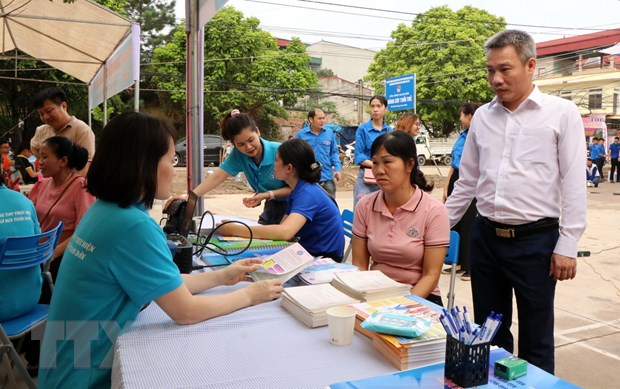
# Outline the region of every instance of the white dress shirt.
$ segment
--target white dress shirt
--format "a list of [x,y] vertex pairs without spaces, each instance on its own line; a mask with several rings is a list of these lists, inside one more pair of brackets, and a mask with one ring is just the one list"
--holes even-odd
[[491,220],[504,224],[517,225],[536,221],[545,217],[560,218],[560,236],[554,250],[558,254],[574,258],[577,254],[578,241],[585,230],[586,218],[586,188],[583,169],[586,159],[584,143],[584,128],[578,109],[571,101],[541,93],[536,86],[531,93],[513,113],[496,99],[478,109],[473,118],[462,156],[459,179],[446,203],[449,212],[451,227],[459,221],[475,196],[479,214]]

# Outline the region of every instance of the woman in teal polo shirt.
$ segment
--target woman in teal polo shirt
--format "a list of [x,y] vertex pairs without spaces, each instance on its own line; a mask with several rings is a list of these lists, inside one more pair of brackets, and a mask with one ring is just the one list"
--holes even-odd
[[[286,187],[284,182],[276,178],[274,174],[274,164],[276,153],[280,143],[265,140],[260,137],[260,131],[251,117],[234,109],[224,117],[221,123],[222,137],[226,140],[233,142],[234,149],[219,167],[193,190],[198,196],[202,196],[222,183],[228,178],[243,172],[255,193],[267,192],[272,196],[267,200],[258,221],[261,224],[279,224],[286,211],[286,198],[290,193],[290,188]],[[247,207],[256,207],[262,202],[256,196],[242,200]]]
[[[39,299],[42,281],[41,270],[38,265],[27,269],[9,270],[0,270],[0,321],[10,320],[30,312],[36,305]],[[29,236],[38,234],[40,230],[34,204],[19,192],[10,189],[5,186],[5,176],[0,174],[0,249],[4,243],[5,238],[15,236]]]
[[[299,242],[312,256],[320,256],[329,257],[339,262],[343,259],[344,239],[342,220],[337,204],[318,183],[321,177],[321,166],[316,160],[312,147],[303,139],[292,139],[280,144],[274,166],[275,177],[287,183],[292,190],[289,198],[285,217],[280,224],[250,227],[253,238],[263,239],[290,240],[295,237],[299,237]],[[249,232],[247,227],[236,224],[226,224],[221,226],[219,232],[223,235],[231,235],[249,238]],[[261,193],[256,196],[262,198],[268,198],[269,194]]]
[[[84,215],[66,249],[52,299],[39,365],[39,388],[107,388],[111,387],[112,348],[120,332],[130,326],[144,304],[153,301],[178,324],[195,323],[278,298],[283,290],[278,282],[269,281],[253,283],[229,293],[204,295],[195,294],[219,285],[232,285],[246,278],[246,272],[255,270],[262,261],[250,259],[242,260],[221,270],[181,275],[173,260],[162,229],[148,213],[155,199],[169,198],[174,174],[174,128],[163,120],[141,113],[125,113],[112,119],[104,129],[88,174],[88,189],[97,199]],[[140,144],[140,152],[136,152],[135,144]]]

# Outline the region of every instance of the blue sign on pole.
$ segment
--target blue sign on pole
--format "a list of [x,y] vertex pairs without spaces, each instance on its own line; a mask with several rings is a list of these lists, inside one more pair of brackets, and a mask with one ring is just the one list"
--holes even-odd
[[416,104],[415,91],[415,73],[392,78],[386,80],[386,97],[388,101],[388,110],[391,111],[414,109]]

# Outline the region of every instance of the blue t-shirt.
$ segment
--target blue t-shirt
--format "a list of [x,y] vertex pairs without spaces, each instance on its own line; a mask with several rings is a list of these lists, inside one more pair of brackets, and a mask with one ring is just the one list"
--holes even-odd
[[592,144],[589,146],[590,158],[593,160],[599,158],[598,153],[598,144],[596,145]]
[[332,199],[316,184],[312,184],[300,179],[289,197],[286,214],[297,213],[305,217],[307,220],[303,227],[298,231],[299,242],[311,255],[333,255],[341,258],[344,250],[344,237],[342,219],[338,208]]
[[461,159],[465,143],[468,133],[469,129],[466,129],[462,132],[461,132],[454,145],[452,151],[452,161],[451,165],[454,170],[459,169]]
[[[250,185],[254,191],[258,193],[281,188],[286,185],[283,181],[276,179],[274,173],[274,164],[278,148],[281,143],[268,141],[261,138],[260,141],[263,148],[263,157],[258,167],[250,156],[249,157],[241,152],[235,147],[232,152],[219,167],[230,175],[234,176],[243,171]],[[284,201],[287,199],[279,199],[278,200]]]
[[334,132],[330,129],[326,128],[322,128],[318,135],[313,133],[310,127],[305,127],[297,132],[296,137],[304,140],[308,142],[312,148],[314,152],[316,160],[321,163],[321,181],[333,180],[332,166],[336,172],[341,172],[341,163],[339,155],[338,146]]
[[356,132],[356,141],[354,155],[354,163],[359,164],[364,161],[372,159],[370,153],[372,144],[376,138],[377,138],[381,135],[392,131],[392,128],[384,122],[381,130],[380,131],[374,128],[371,120],[367,121],[359,126]]
[[[40,266],[35,266],[27,269],[9,270],[0,270],[0,321],[10,320],[30,312],[38,302],[40,296],[42,280]],[[4,244],[5,238],[15,236],[29,236],[39,234],[40,229],[35,209],[33,203],[20,193],[9,189],[0,183],[0,248]]]
[[183,282],[177,266],[173,262],[163,231],[142,205],[138,205],[122,208],[112,203],[96,200],[84,215],[68,245],[62,261],[53,295],[41,353],[38,384],[42,388],[72,387],[105,388],[111,387],[111,370],[113,359],[113,345],[120,333],[132,324],[143,305],[179,287]]
[[616,159],[620,157],[620,143],[611,143],[609,147],[610,153],[610,157],[614,159]]

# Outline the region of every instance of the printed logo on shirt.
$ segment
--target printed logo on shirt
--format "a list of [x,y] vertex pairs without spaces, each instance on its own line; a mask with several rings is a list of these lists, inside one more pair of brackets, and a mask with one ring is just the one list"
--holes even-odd
[[419,233],[416,228],[412,227],[407,231],[407,235],[410,237],[418,237],[419,235]]
[[323,144],[328,146],[332,143],[328,140],[325,140],[323,143]]
[[272,170],[269,175],[270,179],[275,180],[276,180],[275,174],[276,173]]

